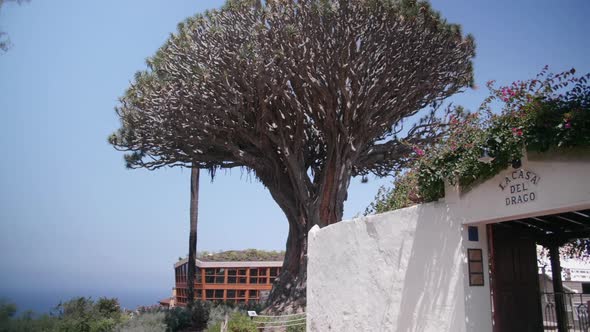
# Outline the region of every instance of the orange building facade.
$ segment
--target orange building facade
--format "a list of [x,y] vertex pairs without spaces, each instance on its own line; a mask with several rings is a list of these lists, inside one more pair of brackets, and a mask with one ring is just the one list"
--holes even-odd
[[[197,258],[196,263],[195,300],[243,303],[260,301],[265,292],[270,291],[273,283],[281,271],[282,261],[202,261]],[[188,259],[183,259],[175,264],[175,284],[174,299],[175,305],[185,306],[187,302],[187,285]]]

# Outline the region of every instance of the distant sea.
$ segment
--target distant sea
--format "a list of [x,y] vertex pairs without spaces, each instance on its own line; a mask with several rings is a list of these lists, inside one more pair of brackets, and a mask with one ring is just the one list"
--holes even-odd
[[171,289],[153,289],[141,291],[139,290],[108,290],[104,291],[80,290],[41,290],[37,291],[27,290],[20,290],[0,289],[0,298],[16,304],[19,312],[23,312],[28,310],[32,310],[37,313],[48,313],[61,302],[65,302],[75,297],[83,296],[90,297],[97,299],[101,297],[118,298],[121,307],[127,309],[134,309],[139,306],[148,306],[157,304],[159,300],[166,298],[171,296]]

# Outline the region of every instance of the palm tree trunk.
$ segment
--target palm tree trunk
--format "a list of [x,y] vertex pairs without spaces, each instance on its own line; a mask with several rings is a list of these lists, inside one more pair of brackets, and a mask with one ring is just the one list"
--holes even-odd
[[188,286],[187,293],[188,300],[187,301],[187,306],[191,308],[194,302],[194,289],[196,270],[196,261],[195,263],[197,248],[197,235],[198,213],[198,202],[199,182],[200,168],[191,168],[191,183],[190,187],[191,191],[190,206],[190,222],[189,245],[188,270],[187,282]]

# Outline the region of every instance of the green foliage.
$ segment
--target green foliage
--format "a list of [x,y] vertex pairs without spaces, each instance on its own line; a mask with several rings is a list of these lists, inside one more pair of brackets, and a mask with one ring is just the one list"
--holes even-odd
[[228,332],[257,332],[258,330],[255,323],[247,316],[241,313],[234,313],[230,318],[228,325]]
[[221,322],[217,322],[209,326],[206,332],[220,332],[221,330]]
[[19,332],[42,331],[46,331],[51,332],[56,331],[60,331],[58,328],[58,322],[56,318],[45,315],[33,317],[30,312],[19,317],[14,317],[13,319],[2,321],[0,321],[0,332]]
[[103,317],[110,318],[116,320],[120,320],[122,314],[117,298],[112,298],[110,299],[105,297],[101,297],[95,304],[95,310],[98,311],[99,315]]
[[8,320],[13,317],[16,314],[17,308],[15,304],[7,301],[3,299],[0,299],[0,322],[3,322]]
[[120,332],[166,332],[166,326],[164,322],[165,314],[162,310],[157,312],[150,312],[144,313],[137,315],[116,327],[115,331]]
[[[225,319],[226,315],[230,316],[235,313],[240,311],[239,307],[229,304],[219,303],[221,304],[215,305],[211,308],[209,320],[208,325],[212,327],[219,325]],[[212,331],[219,331],[219,328],[215,329]]]
[[15,317],[16,307],[12,304],[0,304],[0,331],[14,332],[19,331],[47,331],[51,332],[55,331],[64,332],[101,332],[114,331],[117,325],[125,321],[125,317],[120,309],[117,299],[102,298],[95,302],[90,298],[82,297],[78,297],[59,304],[55,309],[52,315],[42,315],[37,317],[30,311],[25,312],[19,317]]
[[203,261],[281,261],[284,259],[285,251],[269,251],[253,249],[245,249],[247,250],[235,251],[227,251],[216,253],[212,253],[205,251],[198,253],[198,258]]
[[264,305],[262,303],[254,302],[250,302],[245,304],[219,303],[213,304],[211,308],[210,313],[207,331],[211,332],[212,331],[219,332],[221,324],[225,319],[226,316],[231,317],[235,315],[239,315],[246,316],[247,311],[253,311],[260,312],[264,309]]
[[419,194],[417,190],[418,178],[417,173],[411,170],[401,175],[396,176],[393,184],[393,188],[380,187],[375,199],[365,211],[365,215],[390,211],[409,206],[422,202],[424,199]]
[[197,301],[192,305],[191,312],[191,319],[192,327],[198,330],[202,330],[206,328],[208,323],[211,305],[209,302]]
[[186,328],[190,327],[191,323],[191,317],[190,313],[187,308],[179,307],[175,307],[166,312],[164,321],[167,327],[166,331],[171,332],[179,331]]
[[[408,172],[396,178],[393,189],[380,189],[373,203],[368,207],[366,213],[378,213],[405,207],[418,203],[434,201],[444,196],[444,182],[460,186],[463,191],[468,191],[473,186],[494,176],[507,167],[513,161],[521,158],[524,149],[542,152],[556,148],[561,149],[590,146],[590,86],[588,82],[590,75],[576,77],[574,69],[557,74],[547,74],[547,67],[534,79],[515,82],[508,86],[495,87],[493,81],[488,82],[490,95],[481,106],[479,113],[467,114],[459,107],[449,119],[447,134],[427,152],[415,147],[416,161]],[[488,165],[477,160],[485,149],[495,159]],[[492,112],[499,107],[501,112]]]
[[306,327],[305,324],[301,324],[301,325],[294,326],[290,326],[286,328],[286,332],[304,332],[306,331]]
[[57,317],[59,321],[57,325],[57,330],[67,332],[71,331],[88,332],[101,332],[114,330],[115,326],[123,321],[123,316],[117,299],[100,298],[96,303],[90,298],[82,297],[78,297],[60,304],[56,307]]
[[200,331],[205,329],[209,320],[211,306],[211,302],[196,301],[191,308],[181,307],[176,307],[169,310],[165,313],[164,321],[167,327],[167,331],[174,332],[189,328],[195,329]]

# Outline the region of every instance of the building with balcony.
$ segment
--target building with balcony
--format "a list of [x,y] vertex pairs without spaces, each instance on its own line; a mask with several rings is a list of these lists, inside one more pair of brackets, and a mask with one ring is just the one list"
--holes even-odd
[[[276,255],[268,260],[219,260],[219,253],[214,257],[201,257],[196,260],[195,300],[242,303],[263,301],[271,289],[274,281],[280,273],[282,265],[282,255]],[[174,266],[175,270],[175,288],[173,292],[175,305],[184,306],[187,302],[188,259],[179,260]]]

